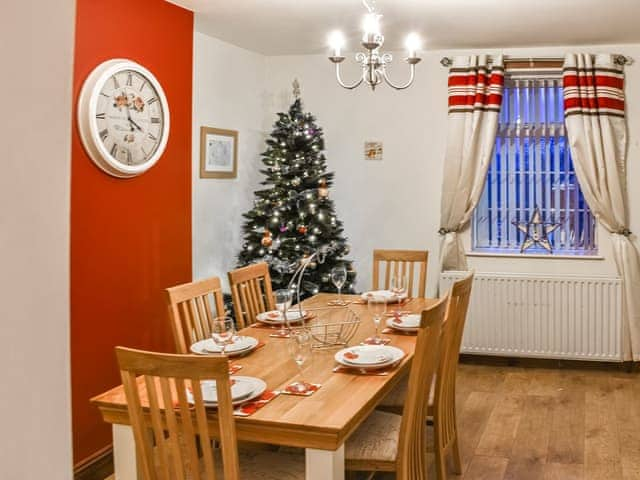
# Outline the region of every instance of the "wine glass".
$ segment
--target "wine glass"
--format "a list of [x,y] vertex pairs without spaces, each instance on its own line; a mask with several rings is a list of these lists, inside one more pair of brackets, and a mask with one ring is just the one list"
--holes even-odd
[[288,343],[288,350],[290,355],[298,367],[300,380],[292,383],[287,387],[299,393],[305,393],[310,389],[311,385],[303,379],[303,366],[311,359],[312,353],[312,339],[311,332],[307,329],[295,329],[290,331],[290,337]]
[[217,346],[221,348],[221,354],[225,355],[226,347],[235,342],[235,326],[232,318],[228,317],[216,317],[211,322],[211,335],[212,339]]
[[342,306],[347,304],[342,299],[341,294],[341,290],[345,283],[347,279],[347,272],[345,267],[346,266],[343,265],[332,268],[330,274],[332,282],[338,291],[338,299],[332,304]]
[[397,299],[397,306],[396,311],[399,312],[402,301],[406,294],[407,290],[407,279],[405,275],[398,273],[392,276],[390,284],[391,288],[391,292],[395,299]]
[[285,336],[289,334],[290,330],[290,327],[287,316],[287,312],[292,302],[293,295],[290,289],[279,289],[274,292],[274,299],[276,308],[282,315],[283,321],[281,329],[277,333],[277,335]]
[[379,336],[379,328],[381,320],[386,311],[387,305],[387,298],[383,296],[367,295],[367,304],[368,310],[372,317],[375,327],[375,335],[366,339],[364,343],[368,344],[379,345],[386,344],[388,340]]

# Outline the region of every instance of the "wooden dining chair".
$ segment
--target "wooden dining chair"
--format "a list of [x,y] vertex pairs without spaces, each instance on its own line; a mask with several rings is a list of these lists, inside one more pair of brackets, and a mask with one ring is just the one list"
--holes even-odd
[[[400,274],[408,277],[408,286],[407,290],[409,298],[413,296],[416,273],[418,284],[416,291],[416,296],[421,297],[425,297],[426,287],[426,277],[429,251],[411,250],[382,250],[378,249],[373,251],[373,290],[384,289],[389,289],[392,276]],[[381,267],[384,267],[384,282],[380,288],[380,279]],[[416,266],[419,266],[419,271],[416,272]]]
[[274,310],[275,307],[268,264],[263,262],[244,267],[228,272],[228,277],[235,311],[236,321],[238,328],[243,328],[255,322],[257,314],[267,311]]
[[[116,352],[128,407],[129,415],[139,459],[140,470],[143,480],[231,480],[259,478],[265,480],[303,480],[305,472],[304,455],[269,451],[238,451],[232,401],[227,358],[221,357],[155,353],[117,347]],[[205,406],[200,388],[192,388],[203,380],[215,380],[218,399],[214,426],[210,422],[210,416]],[[187,397],[187,388],[192,392],[192,404]]]
[[[453,283],[449,295],[449,303],[443,329],[443,335],[441,353],[433,390],[429,400],[428,415],[432,418],[434,429],[434,449],[438,479],[442,480],[446,479],[446,459],[451,455],[454,473],[461,474],[461,461],[459,452],[455,396],[456,378],[460,350],[474,275],[472,271],[469,275]],[[409,384],[404,380],[378,405],[379,409],[387,412],[398,413],[402,411],[407,400]]]
[[450,298],[445,323],[443,327],[443,347],[436,377],[435,394],[429,414],[433,417],[434,433],[434,446],[438,479],[446,480],[446,456],[451,455],[454,474],[462,474],[458,437],[456,410],[456,376],[458,367],[461,344],[473,282],[474,271],[464,278],[453,283],[450,292]]
[[[116,353],[127,402],[130,420],[138,453],[142,476],[146,480],[164,480],[184,478],[213,480],[217,479],[236,480],[240,478],[239,462],[229,378],[228,360],[224,357],[197,357],[189,355],[162,354],[117,347]],[[208,423],[201,388],[191,388],[202,380],[215,380],[218,399],[218,416],[219,434],[215,438],[219,440],[224,477],[220,476],[220,467],[216,468],[213,444],[214,437]],[[187,388],[193,393],[193,405],[187,401]]]
[[210,323],[213,318],[225,315],[223,296],[220,279],[216,277],[206,279],[172,287],[165,290],[166,296],[177,353],[189,353],[189,348],[193,343],[206,338],[210,338]]
[[428,469],[426,439],[426,424],[429,392],[438,363],[439,350],[441,339],[441,329],[448,301],[447,296],[428,309],[423,311],[409,377],[409,393],[406,400],[402,415],[376,410],[364,421],[346,442],[345,453],[345,463],[347,471],[388,472],[396,472],[396,479],[401,480],[426,479]]

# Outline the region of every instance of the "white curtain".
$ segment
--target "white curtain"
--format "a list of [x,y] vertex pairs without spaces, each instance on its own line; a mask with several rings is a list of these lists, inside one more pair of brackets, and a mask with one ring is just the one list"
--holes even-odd
[[616,64],[614,55],[598,55],[594,58],[587,54],[568,54],[565,59],[563,81],[567,134],[577,176],[586,201],[594,214],[611,235],[616,265],[624,286],[624,308],[625,360],[640,360],[640,256],[628,226],[628,206],[626,186],[626,154],[627,142],[623,83],[624,77],[622,67]]
[[443,237],[441,247],[440,257],[442,270],[467,270],[467,264],[463,245],[458,234],[467,227],[472,214],[481,196],[491,158],[497,130],[499,112],[501,107],[504,78],[503,60],[501,56],[493,57],[492,66],[488,66],[486,55],[476,56],[455,57],[449,73],[448,88],[449,108],[447,146],[445,156],[444,175],[442,192],[440,233]]

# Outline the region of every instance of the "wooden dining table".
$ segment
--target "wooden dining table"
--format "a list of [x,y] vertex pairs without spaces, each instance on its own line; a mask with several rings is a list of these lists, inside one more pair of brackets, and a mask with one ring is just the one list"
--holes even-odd
[[[337,373],[333,371],[336,364],[334,356],[338,348],[315,349],[312,359],[304,371],[304,380],[322,385],[312,396],[280,395],[250,416],[235,418],[238,440],[305,448],[306,480],[344,480],[344,443],[391,389],[407,374],[415,347],[415,336],[397,333],[382,334],[392,340],[390,344],[403,350],[406,354],[400,364],[385,375],[366,375],[349,372]],[[238,375],[253,376],[263,379],[271,390],[281,390],[294,381],[300,379],[298,368],[288,353],[286,346],[287,339],[269,337],[275,330],[253,326],[242,330],[239,334],[254,337],[266,345],[245,356],[233,360],[234,364],[243,366]],[[123,385],[91,398],[91,403],[98,407],[105,422],[112,424],[115,480],[138,480],[135,445]],[[347,306],[362,320],[349,344],[355,346],[374,333],[374,325],[366,305],[359,302],[360,296],[343,295],[343,299],[351,303]],[[335,294],[320,293],[304,301],[302,307],[312,313],[317,312],[319,317],[339,316],[341,308],[336,306],[333,314],[327,303],[336,298]],[[400,307],[404,311],[417,313],[436,302],[436,299],[412,298]],[[208,420],[213,424],[217,423],[213,410]]]

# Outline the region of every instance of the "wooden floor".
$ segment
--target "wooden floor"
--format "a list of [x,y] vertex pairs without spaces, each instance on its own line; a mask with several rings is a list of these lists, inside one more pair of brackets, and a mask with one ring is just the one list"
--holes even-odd
[[450,479],[481,480],[640,480],[640,375],[613,371],[543,369],[466,365],[460,365],[457,386],[457,401],[463,476],[449,475]]
[[[460,365],[457,387],[458,418],[463,469],[463,476],[449,475],[449,479],[480,480],[640,480],[640,373],[630,374],[612,371],[524,368],[469,365]],[[376,475],[377,480],[390,480],[394,476]]]

